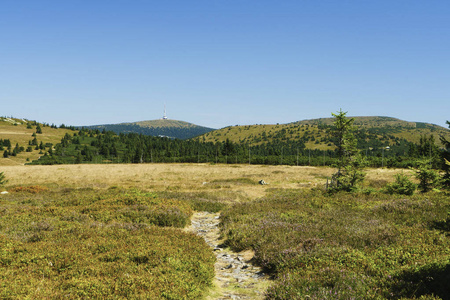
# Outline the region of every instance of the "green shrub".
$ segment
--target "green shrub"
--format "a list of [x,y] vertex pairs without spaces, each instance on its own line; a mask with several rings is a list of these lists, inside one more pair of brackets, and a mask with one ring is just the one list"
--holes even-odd
[[0,186],[1,186],[8,182],[9,181],[5,179],[5,176],[3,172],[0,172]]
[[441,179],[439,173],[431,168],[430,165],[429,160],[423,160],[418,162],[418,166],[416,172],[416,177],[419,181],[419,185],[418,186],[420,191],[423,193],[427,192],[435,188],[438,188],[440,184]]
[[395,175],[395,182],[388,184],[385,189],[387,193],[391,194],[412,195],[413,195],[416,189],[417,189],[417,185],[410,180],[408,176],[401,173]]

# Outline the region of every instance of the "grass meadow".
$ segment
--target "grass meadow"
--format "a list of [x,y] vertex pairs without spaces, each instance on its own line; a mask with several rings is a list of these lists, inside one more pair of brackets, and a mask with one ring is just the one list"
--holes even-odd
[[[335,170],[328,168],[277,166],[186,164],[3,166],[1,170],[9,181],[2,189],[10,193],[0,195],[0,299],[77,299],[81,298],[142,299],[207,299],[213,290],[214,256],[203,240],[185,230],[193,211],[221,212],[222,234],[226,244],[236,251],[246,250],[254,253],[254,262],[263,266],[273,275],[273,283],[266,292],[267,299],[449,299],[450,265],[450,199],[444,192],[401,196],[385,194],[380,190],[402,170],[384,169],[369,169],[364,193],[327,195],[323,190],[326,180]],[[262,179],[269,184],[257,184]]]

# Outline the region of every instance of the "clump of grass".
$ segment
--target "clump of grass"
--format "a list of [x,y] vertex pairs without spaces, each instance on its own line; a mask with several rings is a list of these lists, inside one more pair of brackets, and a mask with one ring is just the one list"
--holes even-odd
[[375,179],[368,179],[367,182],[368,187],[378,189],[384,188],[388,183],[389,185],[389,181],[385,179],[373,178]]
[[133,190],[116,196],[108,197],[97,201],[91,205],[84,207],[81,212],[90,216],[96,221],[99,221],[104,223],[117,222],[142,223],[152,224],[162,226],[185,227],[189,222],[192,211],[190,207],[187,203],[173,199],[161,199],[152,193],[144,193]]
[[218,212],[226,208],[228,205],[239,197],[236,193],[228,191],[214,192],[182,192],[164,191],[157,194],[164,198],[172,199],[184,202],[190,205],[193,210],[198,211]]
[[257,185],[258,183],[258,182],[249,178],[245,177],[240,177],[238,178],[219,179],[218,179],[211,181],[211,183],[216,184],[224,184],[228,183],[242,185]]

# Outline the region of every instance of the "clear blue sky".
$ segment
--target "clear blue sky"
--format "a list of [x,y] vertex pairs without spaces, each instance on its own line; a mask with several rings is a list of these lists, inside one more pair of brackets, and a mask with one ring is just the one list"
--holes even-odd
[[235,125],[285,123],[306,119],[330,116],[341,108],[351,116],[390,116],[409,121],[428,122],[444,126],[446,120],[450,120],[450,1],[382,0],[329,1],[295,0],[272,1],[198,0],[187,1],[115,0],[3,0],[0,4],[0,115],[26,118],[48,123],[72,125],[88,125],[159,119],[166,102],[168,117],[214,128]]

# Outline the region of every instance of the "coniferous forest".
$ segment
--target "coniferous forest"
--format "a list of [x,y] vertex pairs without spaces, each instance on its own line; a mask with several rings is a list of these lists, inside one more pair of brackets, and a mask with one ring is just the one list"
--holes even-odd
[[[336,150],[307,149],[305,145],[306,139],[294,140],[282,137],[254,145],[249,142],[243,141],[236,143],[229,140],[212,142],[207,142],[199,138],[186,140],[149,136],[135,133],[117,134],[111,131],[84,128],[80,129],[73,128],[73,134],[66,133],[59,144],[53,145],[33,145],[40,148],[43,155],[30,164],[66,164],[99,163],[203,163],[293,165],[329,166],[335,164],[337,159]],[[378,139],[369,139],[368,131],[356,131],[355,135],[359,152],[365,159],[365,164],[370,167],[395,167],[406,168],[415,166],[418,159],[425,158],[431,161],[431,165],[435,168],[446,168],[443,157],[448,155],[448,148],[439,148],[433,136],[421,136],[419,143],[413,143],[405,139],[397,140],[394,147],[390,147]],[[330,134],[326,138],[330,144],[334,143],[334,137]],[[2,141],[5,146],[10,146],[7,141]]]

